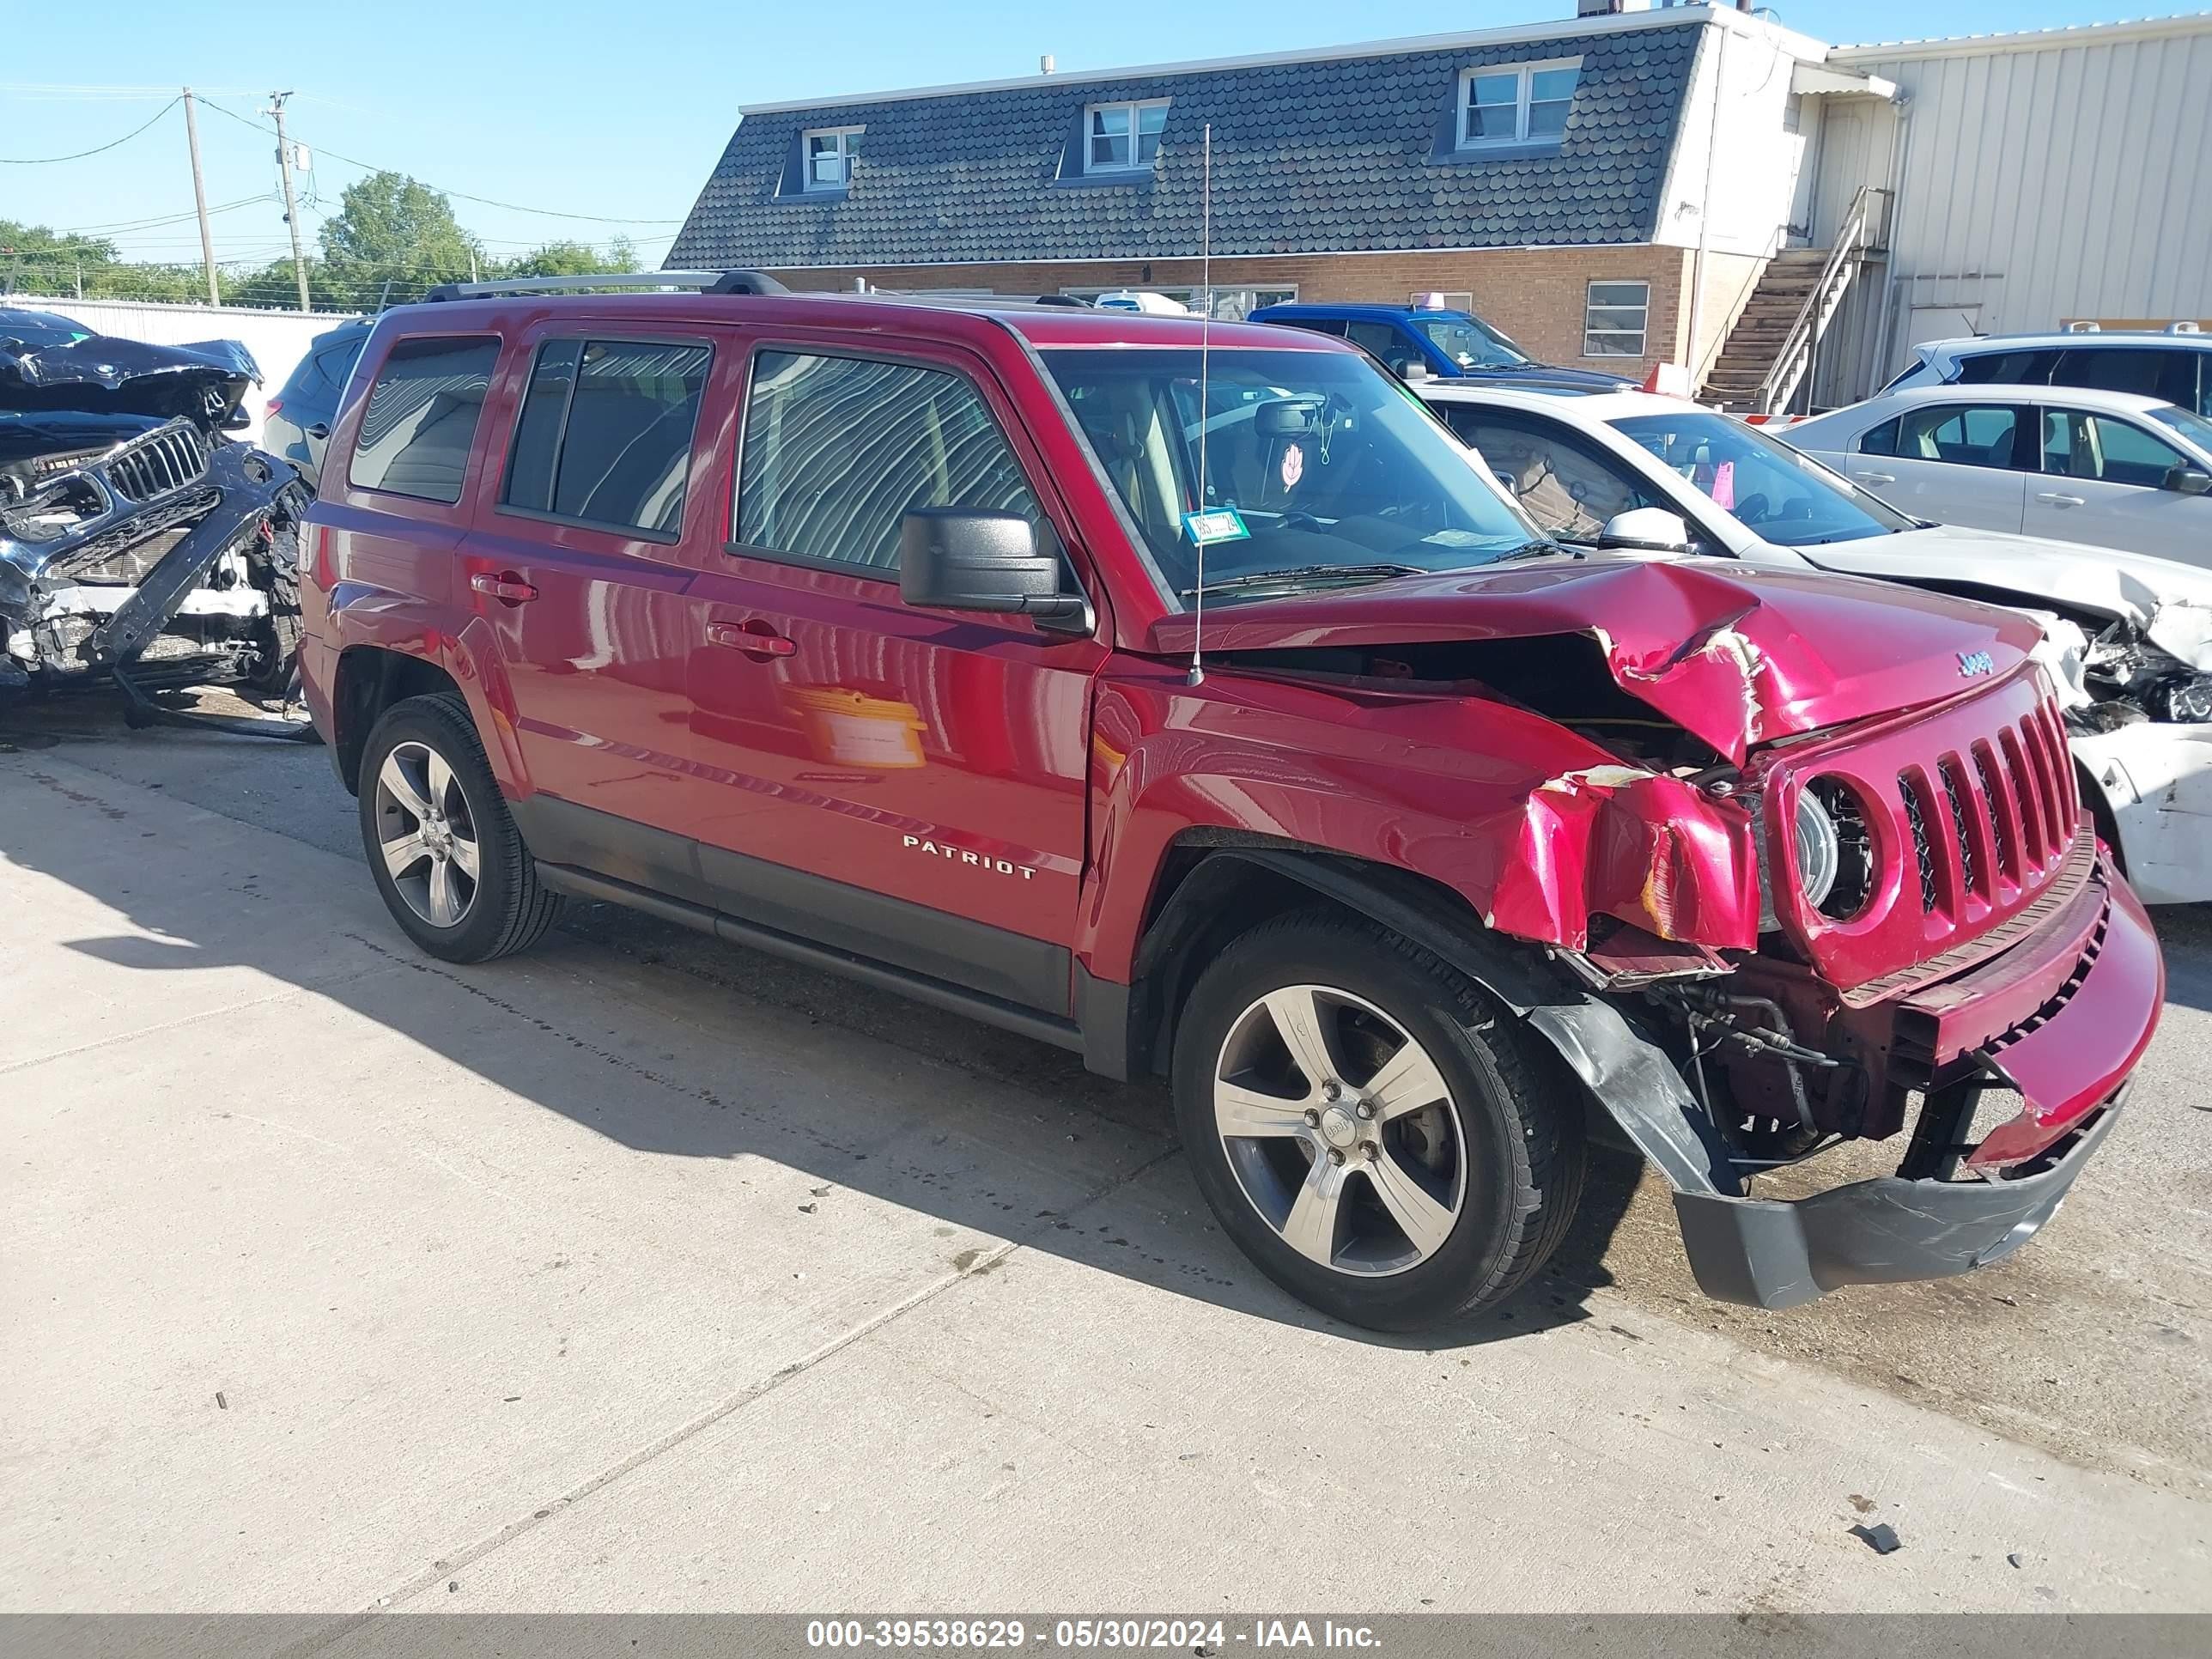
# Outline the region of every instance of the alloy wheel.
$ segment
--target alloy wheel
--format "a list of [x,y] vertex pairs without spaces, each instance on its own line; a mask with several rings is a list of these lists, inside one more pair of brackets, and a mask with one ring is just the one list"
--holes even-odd
[[380,766],[375,781],[374,814],[379,852],[396,890],[415,915],[434,927],[457,927],[468,915],[478,892],[480,855],[476,823],[451,764],[432,747],[410,739],[395,745]]
[[1401,1025],[1371,1003],[1340,989],[1306,983],[1279,988],[1253,1001],[1231,1024],[1215,1065],[1212,1103],[1220,1143],[1247,1200],[1285,1242],[1311,1261],[1341,1273],[1374,1277],[1401,1273],[1422,1264],[1443,1247],[1458,1221],[1467,1189],[1467,1145],[1458,1105],[1434,1060]]

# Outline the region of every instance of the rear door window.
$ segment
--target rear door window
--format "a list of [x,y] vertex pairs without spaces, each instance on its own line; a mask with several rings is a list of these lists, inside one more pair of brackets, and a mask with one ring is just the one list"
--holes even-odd
[[1393,325],[1370,321],[1355,321],[1347,325],[1346,336],[1352,342],[1373,355],[1394,372],[1401,374],[1414,362],[1420,360],[1420,353],[1414,343]]
[[540,347],[523,400],[501,497],[504,507],[672,542],[680,532],[695,431],[713,350],[705,341],[623,341],[570,338],[549,340]]
[[500,341],[490,337],[443,337],[404,339],[393,346],[368,393],[348,471],[349,482],[355,487],[450,504],[459,501]]
[[1884,434],[1891,447],[1873,452],[1903,459],[2002,470],[2013,467],[2020,411],[2004,405],[1966,405],[1938,404],[1900,416],[1893,434]]
[[2150,396],[2161,395],[2160,390],[2167,354],[2152,348],[2109,347],[2069,349],[2062,355],[2051,383]]
[[1674,505],[1623,463],[1553,423],[1474,404],[1442,403],[1435,406],[1457,436],[1479,452],[1491,471],[1542,527],[1564,541],[1595,543],[1611,518],[1636,507],[1656,507],[1674,512]]

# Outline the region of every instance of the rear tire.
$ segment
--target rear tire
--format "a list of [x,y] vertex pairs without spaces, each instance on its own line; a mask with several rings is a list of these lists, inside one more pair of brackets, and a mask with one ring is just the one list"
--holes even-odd
[[1194,1175],[1226,1231],[1272,1279],[1313,1307],[1349,1322],[1385,1330],[1416,1330],[1498,1304],[1522,1287],[1558,1248],[1574,1215],[1585,1167],[1583,1103],[1559,1067],[1466,976],[1386,928],[1330,909],[1279,917],[1240,937],[1201,975],[1179,1023],[1173,1065],[1176,1112]]
[[371,872],[394,920],[416,945],[430,954],[454,963],[482,963],[535,945],[558,915],[561,897],[544,886],[483,751],[465,702],[453,693],[408,697],[390,708],[374,725],[364,749],[358,792],[360,821]]

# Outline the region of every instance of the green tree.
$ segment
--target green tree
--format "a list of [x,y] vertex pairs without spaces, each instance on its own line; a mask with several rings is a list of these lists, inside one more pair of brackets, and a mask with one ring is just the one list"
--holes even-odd
[[[220,290],[225,304],[295,310],[299,303],[292,259],[285,255],[257,270],[221,274]],[[333,295],[321,264],[310,256],[307,260],[311,307],[319,310],[348,309],[338,297]]]
[[384,170],[369,175],[343,191],[339,211],[323,223],[319,233],[323,255],[320,274],[330,300],[348,307],[374,310],[383,301],[415,298],[438,283],[467,280],[483,264],[480,244],[458,223],[447,198],[406,175]]
[[110,240],[58,234],[47,228],[0,218],[0,291],[64,298],[153,300],[189,301],[204,300],[204,277],[198,264],[142,264],[124,262]]
[[566,238],[548,241],[503,268],[501,275],[513,277],[571,276],[633,272],[638,269],[636,250],[628,238],[617,237],[610,242],[604,252],[590,245]]

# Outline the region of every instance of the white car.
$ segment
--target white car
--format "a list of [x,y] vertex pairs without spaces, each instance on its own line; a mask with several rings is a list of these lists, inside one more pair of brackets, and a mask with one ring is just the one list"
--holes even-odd
[[2124,549],[2212,567],[2212,420],[2153,396],[2071,387],[1983,384],[1915,386],[1789,426],[1787,439],[1907,511],[1942,522]]
[[1763,431],[1691,403],[1633,392],[1572,398],[1481,386],[1426,381],[1414,388],[1544,527],[1565,542],[1643,548],[1656,556],[1704,555],[1886,580],[2031,611],[2044,620],[2085,797],[2138,891],[2153,904],[2212,901],[2212,573],[2155,557],[1936,524],[1910,517]]

